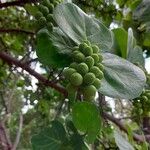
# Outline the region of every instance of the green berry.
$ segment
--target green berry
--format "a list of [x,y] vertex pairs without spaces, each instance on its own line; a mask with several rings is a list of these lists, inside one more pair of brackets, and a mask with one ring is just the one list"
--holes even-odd
[[77,71],[81,74],[83,75],[87,73],[89,70],[88,66],[84,63],[80,63],[77,68]]
[[140,98],[144,101],[148,101],[148,100],[147,96],[143,96]]
[[75,72],[77,73],[73,73],[70,78],[70,83],[75,86],[77,86],[81,85],[83,81],[83,78],[79,73]]
[[48,8],[50,13],[52,13],[54,8],[54,5],[51,3],[47,5]]
[[78,63],[74,62],[72,63],[71,63],[69,67],[72,68],[76,69],[76,71],[78,67]]
[[77,47],[76,45],[74,48],[73,46],[73,51],[78,51],[79,49],[78,45]]
[[43,18],[43,14],[39,11],[35,14],[35,17],[37,20],[41,18],[42,16]]
[[89,72],[90,73],[86,73],[83,79],[84,84],[89,85],[93,84],[93,83],[95,79],[95,75],[93,73]]
[[97,63],[96,65],[102,72],[104,70],[104,66],[100,63]]
[[71,75],[76,72],[76,70],[72,68],[68,68],[63,71],[63,75],[64,75],[66,79],[70,79]]
[[96,89],[93,85],[89,85],[89,86],[84,87],[82,91],[83,93],[83,97],[87,99],[91,97],[91,96],[95,97],[97,89],[96,91]]
[[93,45],[92,48],[93,49],[93,53],[98,53],[99,51],[99,47],[97,45]]
[[74,61],[79,62],[83,62],[85,58],[85,57],[82,53],[78,51],[74,51],[73,53],[73,57]]
[[97,77],[94,81],[93,85],[97,88],[95,89],[99,89],[101,85],[101,82]]
[[95,98],[95,96],[84,96],[84,100],[87,101],[93,101]]
[[100,81],[103,77],[104,76],[102,71],[96,66],[93,66],[90,70],[90,72],[94,73],[96,77],[100,79]]
[[103,60],[103,56],[100,54],[98,54],[99,58],[99,62],[102,62]]
[[47,25],[47,29],[51,32],[53,29],[53,24],[50,22],[48,22]]
[[89,46],[91,46],[91,43],[87,40],[83,41],[83,43],[85,43]]
[[76,87],[69,83],[66,87],[66,89],[69,93],[73,93],[77,91],[77,87]]
[[53,2],[54,6],[56,6],[60,3],[57,1],[55,1]]
[[41,11],[43,15],[48,15],[49,11],[49,10],[46,6],[42,5],[39,5],[38,7],[40,11]]
[[82,53],[86,47],[87,47],[89,46],[85,43],[81,43],[79,46],[79,49]]
[[88,66],[90,69],[93,65],[94,67],[94,59],[90,56],[89,56],[85,58],[85,62]]
[[94,61],[95,64],[99,62],[99,56],[96,54],[92,54],[92,59],[93,57]]
[[41,17],[38,21],[38,24],[41,26],[45,26],[47,21],[46,22],[46,18],[45,17]]
[[53,15],[52,14],[48,14],[46,18],[47,20],[47,21],[51,22],[55,21],[53,19]]
[[147,98],[150,99],[150,93],[146,93]]
[[46,6],[51,2],[48,0],[43,0],[42,4],[45,6]]
[[87,47],[83,49],[83,54],[86,56],[91,56],[93,53],[93,51],[91,47],[89,46],[87,46]]

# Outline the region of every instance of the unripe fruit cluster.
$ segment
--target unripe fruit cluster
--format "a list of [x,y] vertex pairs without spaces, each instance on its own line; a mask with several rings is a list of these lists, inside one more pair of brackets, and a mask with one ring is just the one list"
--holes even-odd
[[97,89],[99,89],[101,85],[101,81],[104,75],[103,76],[103,71],[104,67],[101,62],[102,62],[103,58],[101,54],[100,55],[100,50],[98,46],[96,45],[91,45],[89,41],[85,41],[78,46],[73,48],[72,59],[73,61],[68,68],[63,71],[63,74],[65,77],[69,82],[69,88],[71,83],[72,87],[70,90],[73,89],[79,90],[81,93],[83,97],[83,100],[93,100],[95,97]]
[[134,114],[135,112],[135,115],[145,116],[149,115],[148,116],[150,115],[149,111],[150,113],[150,90],[143,90],[142,94],[138,97],[132,100],[133,106],[134,106],[133,111]]
[[53,17],[53,13],[52,15],[54,7],[62,1],[58,0],[43,0],[38,6],[38,11],[35,16],[36,20],[37,25],[38,23],[39,29],[40,29],[44,27],[45,27],[50,31],[54,30],[53,29],[54,23]]

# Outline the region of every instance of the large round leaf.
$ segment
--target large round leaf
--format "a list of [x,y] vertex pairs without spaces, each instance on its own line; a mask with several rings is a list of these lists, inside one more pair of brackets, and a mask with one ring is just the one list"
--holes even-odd
[[98,45],[102,50],[103,51],[109,51],[112,45],[112,38],[111,31],[110,31],[99,21],[89,16],[85,13],[77,6],[72,3],[64,3],[57,6],[54,11],[54,19],[58,25],[62,30],[65,33],[74,41],[78,44],[79,44],[84,40],[88,40]]
[[36,52],[39,59],[42,64],[54,67],[62,67],[66,66],[70,63],[70,59],[68,54],[60,53],[59,52],[57,48],[53,44],[49,33],[47,29],[41,29],[37,34],[37,47]]
[[102,81],[101,86],[102,87],[98,90],[105,95],[116,98],[119,98],[132,99],[139,96],[141,93],[146,81],[146,78],[144,72],[138,67],[128,61],[117,56],[109,53],[104,53],[103,56],[104,59],[103,64],[105,67],[104,72],[104,78]]
[[81,131],[87,134],[87,138],[88,142],[93,142],[98,134],[100,130],[101,124],[101,122],[99,112],[97,108],[94,104],[87,102],[77,102],[73,107],[72,114],[73,122],[76,128]]

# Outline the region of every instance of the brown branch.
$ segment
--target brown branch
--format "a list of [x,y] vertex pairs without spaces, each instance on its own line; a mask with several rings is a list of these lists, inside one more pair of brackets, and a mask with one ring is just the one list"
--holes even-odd
[[38,0],[19,0],[10,2],[0,3],[0,8],[6,8],[12,6],[22,6],[28,3],[35,3],[40,1]]
[[14,58],[8,54],[4,52],[0,52],[0,58],[4,61],[8,63],[6,64],[12,65],[16,65],[14,66],[19,67],[26,71],[31,75],[35,77],[38,81],[42,82],[45,86],[51,86],[49,87],[53,88],[61,93],[66,97],[67,95],[67,91],[62,87],[56,84],[51,81],[49,81],[41,75],[32,69],[27,65],[25,64],[27,63],[23,63],[18,60]]
[[21,29],[4,29],[0,28],[0,33],[21,33],[30,34],[34,34],[34,32]]
[[11,142],[6,131],[6,130],[5,126],[3,122],[0,122],[0,143],[3,148],[3,150],[11,150],[12,146]]
[[[128,132],[124,124],[118,119],[104,112],[103,112],[102,116],[106,118],[115,124],[122,130],[128,134]],[[133,136],[134,140],[138,141],[139,142],[144,142],[146,140],[148,142],[150,142],[150,135],[140,135],[133,133]]]

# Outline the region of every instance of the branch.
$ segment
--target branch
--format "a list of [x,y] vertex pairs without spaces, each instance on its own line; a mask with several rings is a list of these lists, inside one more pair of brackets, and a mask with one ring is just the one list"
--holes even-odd
[[[124,124],[118,119],[104,112],[103,112],[102,116],[106,118],[115,124],[122,130],[128,134],[128,132]],[[150,135],[140,135],[133,133],[133,136],[134,140],[141,142],[144,142],[146,138],[147,143],[148,142],[150,142]]]
[[18,60],[14,58],[8,54],[4,52],[0,52],[0,58],[4,61],[8,63],[6,64],[12,65],[16,65],[14,66],[19,67],[26,71],[31,75],[35,77],[38,81],[42,82],[45,86],[49,86],[49,87],[53,88],[61,93],[66,97],[67,95],[67,91],[62,87],[56,84],[51,81],[49,81],[41,75],[32,69],[25,63],[23,63]]
[[6,131],[6,130],[5,126],[3,122],[0,122],[0,141],[2,146],[4,150],[11,150],[12,146],[11,142]]
[[12,6],[22,6],[28,3],[35,3],[39,1],[40,0],[19,0],[10,2],[0,3],[0,8],[6,8]]
[[16,150],[17,147],[19,143],[21,135],[22,128],[23,126],[23,116],[21,112],[20,116],[19,127],[16,138],[15,142],[14,142],[12,150]]
[[0,28],[0,33],[21,33],[30,34],[34,34],[34,32],[21,29],[4,29]]

